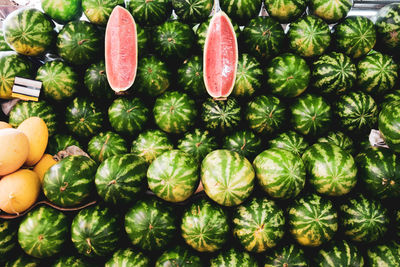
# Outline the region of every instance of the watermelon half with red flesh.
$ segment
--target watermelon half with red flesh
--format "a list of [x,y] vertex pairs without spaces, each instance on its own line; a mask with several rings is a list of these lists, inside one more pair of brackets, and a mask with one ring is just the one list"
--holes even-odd
[[235,32],[232,24],[228,16],[222,11],[218,11],[213,17],[210,22],[207,32],[203,55],[204,72],[204,80],[207,91],[209,95],[216,99],[224,99],[229,96],[233,89],[235,82],[238,60],[238,46]]
[[106,27],[105,42],[105,53],[106,75],[111,88],[117,92],[124,91],[130,88],[134,82],[137,70],[138,54],[137,37],[136,24],[130,12],[121,6],[116,6],[113,10],[110,16]]

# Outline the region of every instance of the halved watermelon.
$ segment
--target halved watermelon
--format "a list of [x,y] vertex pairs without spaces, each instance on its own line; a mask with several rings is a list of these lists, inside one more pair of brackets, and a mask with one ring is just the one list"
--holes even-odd
[[209,25],[204,48],[203,61],[204,71],[203,76],[207,91],[213,98],[220,99],[224,99],[229,96],[233,89],[235,82],[238,59],[238,46],[235,32],[232,24],[228,16],[222,11],[218,11],[211,20]]
[[131,87],[136,77],[138,56],[136,23],[129,11],[120,6],[116,6],[112,12],[108,21],[106,29],[105,42],[105,58],[107,79],[112,89],[117,92],[124,91]]

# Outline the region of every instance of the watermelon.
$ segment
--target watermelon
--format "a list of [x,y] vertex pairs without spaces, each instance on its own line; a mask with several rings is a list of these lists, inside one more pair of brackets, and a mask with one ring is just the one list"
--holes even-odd
[[203,103],[202,108],[202,112],[201,117],[207,129],[215,131],[217,130],[221,132],[227,132],[238,126],[240,122],[241,118],[241,108],[237,100],[231,97],[226,100],[217,100],[209,98]]
[[204,96],[206,92],[203,76],[203,68],[202,64],[203,64],[202,60],[199,56],[195,55],[183,61],[183,64],[179,67],[177,76],[179,87],[183,89],[187,93],[194,96],[199,97]]
[[364,259],[361,253],[355,245],[344,240],[338,240],[331,243],[325,248],[320,250],[317,255],[315,259],[316,266],[324,267],[349,266],[360,267],[364,266]]
[[294,21],[302,15],[305,11],[309,1],[305,0],[265,0],[265,7],[269,15],[270,16],[275,19],[281,23],[289,23]]
[[126,142],[121,136],[116,133],[109,131],[105,132],[102,132],[92,137],[88,144],[87,152],[88,152],[92,159],[99,163],[103,162],[106,159],[112,156],[117,155],[123,154],[128,152],[128,150]]
[[238,130],[229,135],[224,138],[223,146],[222,147],[229,150],[234,151],[238,153],[242,156],[249,159],[253,159],[262,149],[261,138],[249,130]]
[[395,266],[398,264],[398,260],[400,257],[400,245],[398,242],[394,241],[390,241],[385,244],[377,245],[372,246],[368,249],[366,258],[368,263],[369,263],[369,266],[374,267],[390,267]]
[[113,10],[107,23],[105,34],[105,62],[107,79],[111,88],[116,92],[126,91],[132,86],[136,77],[138,61],[138,50],[136,24],[134,19],[127,9],[117,5]]
[[148,199],[142,199],[135,203],[128,211],[125,216],[125,229],[132,244],[141,249],[152,251],[165,248],[176,236],[175,216],[174,216],[172,207],[155,198],[150,198]]
[[[15,51],[20,54],[30,56],[38,56],[43,54],[47,51],[51,49],[56,38],[56,33],[54,30],[55,25],[50,18],[40,11],[34,8],[21,8],[14,11],[7,16],[3,23],[4,38],[8,45]],[[31,26],[35,25],[35,27]]]
[[35,79],[42,81],[42,91],[46,98],[58,101],[65,101],[73,97],[76,92],[77,94],[78,86],[78,74],[69,66],[62,61],[55,60],[53,61],[47,62],[39,68]]
[[19,126],[19,124],[30,117],[39,117],[44,120],[47,126],[50,138],[54,134],[58,126],[57,116],[52,106],[46,102],[42,101],[35,102],[31,101],[20,101],[11,109],[9,116],[9,124],[15,128]]
[[52,267],[63,267],[67,266],[72,267],[91,267],[92,265],[87,260],[77,256],[70,256],[64,255],[56,259],[52,265]]
[[164,152],[173,149],[173,143],[169,139],[166,133],[159,130],[146,130],[138,135],[138,136],[132,143],[131,149],[131,153],[144,158],[149,165],[153,160]]
[[262,4],[262,0],[220,0],[220,6],[227,14],[231,19],[240,25],[245,25],[253,18],[258,16]]
[[398,115],[400,111],[400,102],[394,101],[385,106],[379,114],[378,123],[378,127],[385,140],[386,144],[393,150],[396,152],[400,152],[400,126],[399,119],[400,119]]
[[341,96],[336,103],[335,111],[336,115],[339,119],[339,123],[345,130],[352,131],[369,131],[376,123],[378,119],[378,107],[374,99],[370,95],[365,93],[361,91],[354,91]]
[[224,149],[218,149],[208,154],[203,160],[201,166],[201,181],[203,185],[205,193],[213,200],[219,204],[225,206],[233,206],[241,204],[251,193],[254,187],[255,174],[251,163],[245,158],[241,156],[236,152]]
[[107,158],[98,168],[95,177],[95,183],[98,195],[107,203],[110,203],[116,206],[123,206],[136,200],[147,188],[146,178],[147,164],[144,158],[131,154],[126,154],[124,155],[117,155]]
[[311,15],[306,16],[302,17],[291,23],[287,34],[289,41],[289,48],[294,52],[299,55],[303,57],[314,57],[322,55],[326,51],[330,44],[331,38],[330,28],[329,28],[328,24],[321,19],[315,16]]
[[288,210],[287,209],[290,232],[296,241],[300,244],[304,246],[317,247],[327,242],[332,239],[338,228],[338,220],[337,213],[331,201],[314,194],[310,194],[298,199],[297,199],[289,205]]
[[26,58],[20,55],[15,52],[7,51],[2,51],[0,54],[0,98],[7,99],[11,98],[13,83],[14,85],[14,80],[16,76],[24,78],[33,78],[33,67],[30,61]]
[[330,52],[330,53],[323,55],[313,62],[312,66],[311,79],[311,86],[319,92],[323,94],[337,94],[337,95],[350,90],[356,82],[357,74],[357,70],[355,65],[352,61],[351,58],[342,53],[334,52]]
[[340,196],[349,193],[355,185],[357,181],[357,168],[354,159],[352,155],[338,146],[331,143],[327,143],[317,143],[309,147],[305,152],[302,157],[305,164],[307,174],[311,185],[318,193],[329,196]]
[[344,233],[350,240],[358,242],[369,243],[382,239],[388,229],[389,219],[387,209],[377,200],[370,198],[368,199],[360,194],[356,196],[346,200],[345,203],[340,206],[341,218],[341,227]]
[[350,154],[354,154],[355,150],[355,146],[353,140],[348,136],[342,132],[338,131],[330,131],[324,136],[320,138],[316,141],[321,143],[323,142],[330,143],[338,146]]
[[96,205],[82,210],[74,217],[71,227],[71,239],[75,247],[79,253],[88,257],[92,257],[105,256],[111,254],[115,249],[118,243],[120,236],[120,223],[117,218],[117,216],[112,213],[110,209]]
[[396,101],[400,101],[400,90],[396,90],[389,93],[385,94],[383,99],[381,103],[380,104],[379,108],[382,110],[384,109],[386,105],[393,103]]
[[135,81],[134,86],[137,90],[153,97],[160,95],[167,90],[170,86],[170,82],[172,75],[166,64],[153,55],[149,55],[142,58],[139,62],[137,70],[137,76]]
[[141,131],[148,119],[149,113],[149,109],[145,105],[141,99],[137,98],[119,98],[114,100],[108,110],[108,117],[111,125],[115,131],[122,134],[129,135],[133,135]]
[[138,57],[139,59],[146,55],[149,48],[148,44],[150,36],[150,32],[148,30],[137,24],[136,23],[137,40],[138,52]]
[[91,23],[93,23],[99,25],[106,26],[106,25],[113,10],[117,5],[123,6],[125,1],[121,0],[82,0],[82,8],[85,15]]
[[157,98],[154,105],[153,110],[154,119],[158,127],[162,130],[168,133],[173,133],[177,134],[187,132],[194,124],[195,120],[197,116],[197,111],[194,100],[192,100],[186,93],[182,93],[175,91],[167,92]]
[[367,54],[374,46],[376,42],[376,35],[375,28],[373,22],[369,18],[361,16],[350,16],[345,19],[341,22],[336,25],[333,29],[333,44],[339,52],[342,52],[347,55],[355,59],[363,56]]
[[198,256],[190,250],[183,246],[178,245],[169,249],[162,253],[160,257],[157,260],[154,267],[180,266],[178,267],[199,267],[203,266],[202,262],[199,256]]
[[47,206],[41,206],[27,214],[21,222],[18,231],[18,242],[22,249],[29,255],[38,258],[44,258],[52,256],[62,251],[65,243],[68,238],[69,224],[66,215],[59,211]]
[[292,266],[301,267],[305,267],[309,266],[308,261],[303,250],[295,245],[291,244],[290,245],[282,246],[279,248],[268,251],[263,261],[264,267],[276,267],[285,266],[289,267]]
[[5,267],[39,267],[40,265],[40,260],[36,258],[28,256],[25,253],[18,256],[19,257],[10,260],[5,263]]
[[235,209],[233,217],[233,233],[240,243],[247,251],[252,252],[260,253],[276,246],[283,236],[285,231],[285,219],[283,211],[272,201],[265,198],[252,198],[251,200],[241,205]]
[[41,6],[44,12],[49,16],[55,21],[60,24],[65,24],[70,21],[77,20],[82,16],[82,1],[78,0],[57,1],[53,0],[41,0]]
[[345,18],[353,5],[353,0],[310,0],[310,9],[311,13],[321,18],[325,21],[330,24],[335,23]]
[[76,65],[87,64],[93,63],[102,52],[102,41],[103,43],[102,35],[96,26],[86,21],[78,20],[66,23],[58,34],[56,45],[57,45],[58,54],[68,63]]
[[310,78],[310,69],[305,60],[299,56],[291,53],[284,53],[274,58],[269,62],[265,71],[267,78],[266,83],[269,88],[273,94],[280,96],[287,97],[296,97],[303,93],[307,88],[309,84]]
[[186,208],[182,216],[181,225],[181,229],[182,235],[187,244],[197,251],[202,252],[213,252],[219,250],[227,241],[229,230],[228,218],[226,212],[219,206],[204,198],[200,198],[191,203],[191,205]]
[[248,97],[252,96],[255,92],[259,91],[261,87],[261,81],[263,76],[263,72],[260,64],[255,57],[245,54],[241,54],[238,61],[236,78],[235,83],[233,90],[232,95],[236,97]]
[[120,249],[115,252],[110,259],[106,262],[104,266],[107,267],[114,267],[128,265],[139,267],[150,267],[150,259],[141,252],[139,251],[135,251],[130,248],[126,248],[128,249]]
[[90,137],[97,133],[102,127],[103,121],[104,116],[102,111],[95,105],[95,103],[87,98],[83,98],[77,97],[71,103],[67,105],[66,110],[65,119],[65,123],[69,131],[74,134],[80,137]]
[[156,27],[152,33],[152,44],[155,51],[160,57],[168,61],[179,61],[184,59],[190,56],[192,48],[194,44],[195,35],[193,31],[189,25],[183,23],[176,20],[171,20],[173,21],[168,21],[159,26]]
[[389,52],[398,53],[398,48],[400,48],[400,38],[399,40],[400,27],[398,23],[398,19],[400,15],[400,3],[392,3],[387,5],[380,9],[376,15],[375,20],[376,29],[378,38],[377,38],[383,47]]
[[305,140],[303,136],[293,131],[287,131],[278,135],[275,139],[269,140],[268,144],[270,148],[280,148],[288,150],[300,156],[302,155],[309,145],[307,141]]
[[8,51],[12,50],[6,42],[4,38],[4,34],[2,28],[0,28],[0,51]]
[[[216,99],[225,99],[230,95],[234,87],[237,70],[238,56],[238,46],[234,29],[229,17],[222,11],[217,11],[211,20],[207,32],[203,54],[203,75],[206,88],[209,95]],[[231,3],[236,1],[231,0]]]
[[269,135],[275,133],[283,127],[283,123],[287,120],[286,108],[279,98],[272,96],[261,95],[256,97],[252,101],[247,104],[247,108],[245,113],[245,117],[249,124],[250,129],[254,131],[259,134],[265,134]]
[[70,146],[76,146],[80,147],[80,143],[73,137],[69,135],[61,134],[56,134],[49,138],[47,148],[47,153],[54,155]]
[[12,250],[16,247],[17,241],[18,223],[15,222],[10,220],[9,221],[1,219],[0,220],[0,263],[4,261],[2,260],[6,258]]
[[291,121],[295,130],[301,134],[315,136],[320,135],[327,131],[329,126],[331,122],[331,107],[325,100],[322,96],[311,94],[306,94],[301,97],[296,99],[294,103],[291,107]]
[[370,94],[377,95],[384,93],[393,89],[398,77],[398,66],[391,56],[375,51],[371,52],[362,59],[361,59],[357,65],[357,83],[359,88],[365,92]]
[[183,22],[188,24],[199,23],[205,21],[209,16],[212,10],[213,6],[213,0],[172,0],[172,5],[175,12],[179,20]]
[[356,162],[358,167],[360,180],[369,193],[380,199],[399,197],[400,195],[400,160],[394,152],[388,149],[379,147],[372,147],[357,155]]
[[296,197],[304,187],[306,179],[306,172],[304,164],[299,155],[295,153],[285,149],[275,147],[265,150],[257,156],[253,162],[254,169],[259,183],[263,190],[271,197],[279,199],[291,199]]
[[159,0],[155,1],[143,0],[133,0],[128,3],[127,7],[137,22],[142,26],[153,26],[161,24],[167,20],[171,16],[172,10],[172,5],[171,0]]
[[190,155],[178,150],[172,150],[165,152],[155,159],[150,165],[147,171],[147,179],[149,188],[159,197],[164,200],[171,202],[180,202],[186,200],[193,194],[199,183],[198,168],[198,164]]
[[85,156],[75,155],[73,156],[69,156],[63,159],[49,169],[47,171],[44,176],[43,185],[43,191],[46,197],[54,204],[64,207],[74,206],[82,203],[89,197],[94,186],[94,178],[97,167],[95,161]]
[[218,148],[218,145],[215,137],[211,135],[207,130],[202,130],[197,128],[192,131],[185,134],[182,139],[179,140],[177,148],[184,152],[188,154],[199,164],[207,154],[214,150]]
[[248,253],[234,248],[230,248],[229,250],[225,250],[218,253],[215,257],[211,258],[210,263],[210,267],[237,267],[241,266],[252,267],[257,267],[259,266],[255,257]]
[[94,63],[87,68],[84,74],[84,85],[88,90],[91,96],[97,99],[103,100],[107,100],[112,98],[113,92],[107,80],[105,64],[104,60],[101,60],[96,63]]

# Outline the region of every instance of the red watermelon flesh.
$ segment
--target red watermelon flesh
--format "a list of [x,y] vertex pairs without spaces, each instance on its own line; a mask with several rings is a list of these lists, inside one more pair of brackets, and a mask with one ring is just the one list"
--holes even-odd
[[134,81],[136,76],[138,56],[137,43],[137,37],[136,24],[130,12],[121,6],[116,6],[113,10],[109,18],[106,29],[105,40],[105,53],[106,75],[111,88],[117,92],[124,91],[130,88]]
[[229,96],[233,89],[235,82],[238,59],[238,48],[235,31],[228,16],[222,11],[218,11],[211,20],[208,28],[203,57],[204,71],[204,80],[208,93],[214,98],[219,99],[223,99]]

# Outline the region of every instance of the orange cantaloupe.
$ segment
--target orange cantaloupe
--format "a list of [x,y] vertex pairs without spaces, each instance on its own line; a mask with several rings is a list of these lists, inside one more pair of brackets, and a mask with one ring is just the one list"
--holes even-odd
[[27,158],[29,154],[29,141],[26,135],[22,132],[16,129],[10,128],[0,129],[0,176],[6,175],[16,171],[23,165]]
[[57,163],[57,162],[53,157],[52,155],[48,154],[44,154],[43,156],[38,163],[34,166],[33,170],[38,176],[40,180],[41,184],[43,184],[43,181],[44,175],[49,168]]
[[12,128],[12,126],[6,122],[2,121],[0,121],[0,129]]

